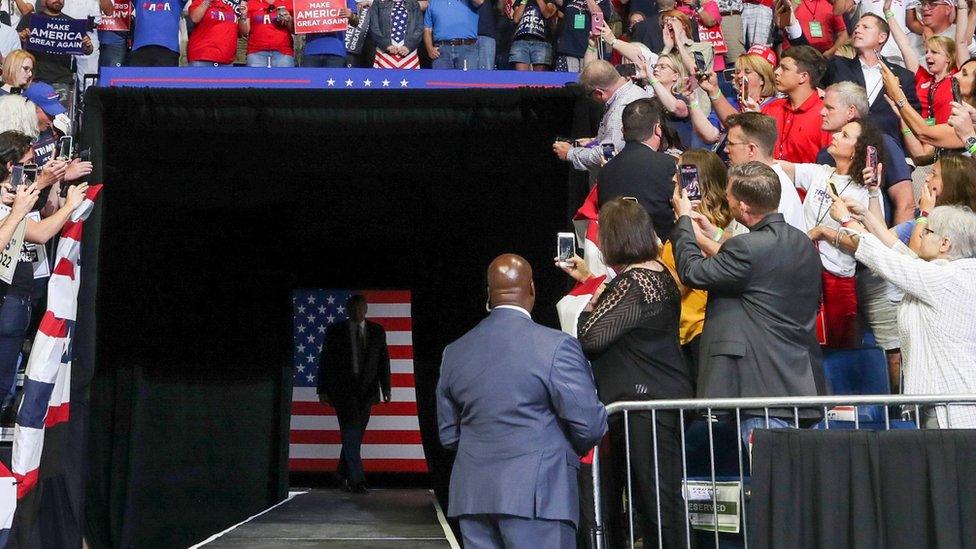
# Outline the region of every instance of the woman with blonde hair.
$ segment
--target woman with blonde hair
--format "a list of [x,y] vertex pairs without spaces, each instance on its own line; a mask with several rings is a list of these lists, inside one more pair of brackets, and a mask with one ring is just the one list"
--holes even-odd
[[0,95],[9,94],[15,89],[21,90],[25,89],[33,82],[34,78],[35,56],[31,53],[23,49],[19,49],[11,52],[4,58],[2,66],[2,74],[4,83],[0,89]]
[[672,52],[660,56],[648,80],[655,96],[659,98],[666,111],[668,123],[678,135],[682,149],[705,146],[699,137],[694,135],[690,115],[690,108],[699,109],[707,114],[710,108],[706,93],[696,86],[691,89],[689,75],[678,54]]
[[736,91],[736,98],[732,99],[726,98],[721,92],[716,74],[712,73],[699,84],[707,95],[711,105],[714,109],[714,114],[710,116],[704,112],[691,114],[691,119],[696,133],[705,143],[713,144],[722,139],[724,133],[718,129],[728,116],[738,113],[743,106],[748,107],[752,110],[759,110],[768,103],[776,98],[775,77],[773,72],[777,62],[776,53],[770,48],[759,45],[751,48],[735,61],[735,70],[732,83]]

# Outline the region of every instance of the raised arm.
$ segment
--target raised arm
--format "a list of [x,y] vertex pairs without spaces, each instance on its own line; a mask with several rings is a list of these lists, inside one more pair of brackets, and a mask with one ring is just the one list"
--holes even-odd
[[886,0],[884,6],[884,14],[890,30],[890,36],[895,42],[902,54],[905,64],[905,68],[914,74],[919,69],[919,61],[916,51],[910,43],[907,35],[898,22],[891,10],[892,0]]

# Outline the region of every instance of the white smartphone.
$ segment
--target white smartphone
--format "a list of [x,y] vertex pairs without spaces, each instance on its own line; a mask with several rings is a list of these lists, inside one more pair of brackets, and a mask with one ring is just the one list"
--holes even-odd
[[73,138],[70,136],[64,136],[59,139],[57,150],[57,158],[66,161],[71,159],[73,144]]
[[570,232],[561,232],[557,234],[557,258],[561,265],[568,266],[572,257],[576,254],[576,249],[575,234]]

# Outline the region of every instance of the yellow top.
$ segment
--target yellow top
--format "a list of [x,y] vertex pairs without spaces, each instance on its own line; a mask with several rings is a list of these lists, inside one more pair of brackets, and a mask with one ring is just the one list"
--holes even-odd
[[[679,284],[682,294],[679,327],[679,341],[683,346],[702,333],[703,329],[707,299],[707,291],[694,289],[683,286]],[[676,274],[676,265],[671,242],[667,241],[661,251],[661,262]]]

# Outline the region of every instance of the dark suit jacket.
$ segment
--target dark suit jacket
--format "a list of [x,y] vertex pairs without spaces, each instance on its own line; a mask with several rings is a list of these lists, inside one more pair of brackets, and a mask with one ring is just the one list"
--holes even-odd
[[366,320],[366,355],[363,368],[358,376],[354,375],[352,368],[352,344],[350,336],[350,320],[329,326],[320,358],[320,368],[317,393],[325,393],[337,409],[345,405],[360,405],[366,403],[374,404],[380,402],[380,393],[390,393],[390,363],[385,331],[380,325]]
[[598,177],[598,198],[599,206],[612,199],[625,196],[635,197],[650,215],[656,232],[662,241],[666,241],[674,225],[674,214],[670,201],[674,191],[673,176],[676,170],[676,163],[673,157],[653,150],[640,142],[628,142],[623,149],[602,168]]
[[[767,216],[746,234],[736,236],[725,242],[714,257],[704,258],[696,242],[690,218],[684,216],[679,220],[671,237],[679,276],[685,285],[709,291],[700,350],[698,398],[803,396],[825,394],[821,352],[816,338],[815,321],[820,304],[822,265],[817,250],[805,233],[786,224],[781,213],[774,213]],[[811,411],[803,416],[816,416],[820,413]]]
[[[391,45],[392,23],[392,12],[393,2],[389,0],[378,0],[372,3],[369,26],[369,31],[378,50],[384,50]],[[404,42],[406,49],[410,51],[417,49],[421,42],[424,26],[424,15],[417,0],[405,0],[405,4],[408,14]]]
[[458,448],[450,480],[448,516],[491,514],[579,522],[578,482],[579,456],[598,444],[607,429],[607,413],[597,396],[591,369],[577,340],[565,333],[538,325],[518,310],[497,308],[479,324],[444,350],[437,392],[437,410],[440,441],[447,448]]
[[[859,58],[850,59],[835,55],[828,63],[827,71],[823,79],[821,87],[825,88],[831,84],[844,81],[851,81],[865,88],[865,82]],[[901,142],[900,124],[899,119],[884,98],[883,83],[882,88],[875,100],[870,106],[870,119],[882,132],[891,136],[897,141]],[[909,103],[918,111],[920,107],[915,90],[915,82],[914,75],[905,68],[889,63],[885,63],[899,79],[900,87],[904,90]]]

